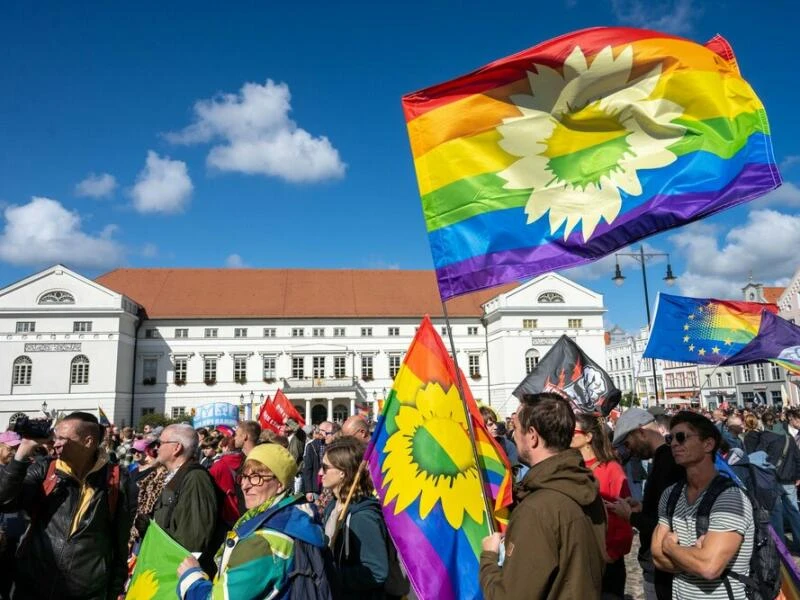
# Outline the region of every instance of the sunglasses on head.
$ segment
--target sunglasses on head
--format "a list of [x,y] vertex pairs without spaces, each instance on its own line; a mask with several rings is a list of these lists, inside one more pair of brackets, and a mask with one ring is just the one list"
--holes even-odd
[[689,437],[699,437],[699,434],[690,434],[683,432],[678,432],[674,434],[665,434],[665,440],[668,445],[671,445],[673,441],[677,442],[678,446],[684,444]]

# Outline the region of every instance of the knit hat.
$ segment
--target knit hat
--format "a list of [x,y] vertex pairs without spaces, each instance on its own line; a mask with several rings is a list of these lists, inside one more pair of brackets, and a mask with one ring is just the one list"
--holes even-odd
[[260,463],[269,469],[287,489],[293,480],[297,472],[297,464],[293,456],[283,446],[272,443],[268,443],[255,446],[246,457],[246,460],[253,460]]

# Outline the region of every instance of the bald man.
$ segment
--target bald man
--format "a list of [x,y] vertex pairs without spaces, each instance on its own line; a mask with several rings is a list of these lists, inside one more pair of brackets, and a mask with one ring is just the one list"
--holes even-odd
[[341,430],[343,436],[352,436],[365,442],[369,442],[370,438],[369,426],[366,419],[363,416],[355,415],[348,418],[344,423]]

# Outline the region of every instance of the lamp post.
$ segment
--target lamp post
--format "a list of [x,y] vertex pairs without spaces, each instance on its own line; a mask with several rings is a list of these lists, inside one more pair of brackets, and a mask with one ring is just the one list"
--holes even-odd
[[243,392],[241,395],[240,393],[240,419],[242,415],[243,416],[244,416],[246,420],[245,404],[245,400]]
[[48,409],[48,405],[46,401],[46,400],[42,402],[41,409],[44,414],[49,417]]
[[[612,280],[617,286],[621,286],[624,282],[625,278],[622,274],[619,263],[619,256],[625,256],[633,258],[639,262],[641,266],[647,322],[649,332],[651,329],[651,318],[646,270],[646,263],[648,259],[659,257],[667,257],[667,268],[665,277],[663,279],[668,286],[672,286],[675,282],[677,278],[673,274],[668,253],[652,252],[646,254],[642,245],[640,245],[639,252],[625,253],[623,252],[615,253],[616,263],[615,274]],[[658,383],[655,359],[652,359],[652,371],[654,379],[654,392],[656,405],[658,405]]]
[[249,413],[247,416],[247,420],[251,420],[253,419],[254,409],[254,401],[255,395],[253,391],[251,389],[250,396]]

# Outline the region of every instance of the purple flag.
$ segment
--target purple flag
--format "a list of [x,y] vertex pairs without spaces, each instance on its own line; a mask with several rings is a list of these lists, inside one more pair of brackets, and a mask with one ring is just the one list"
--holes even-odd
[[763,310],[758,334],[741,351],[721,363],[725,365],[738,365],[761,361],[769,360],[793,371],[800,369],[800,327],[778,316]]

